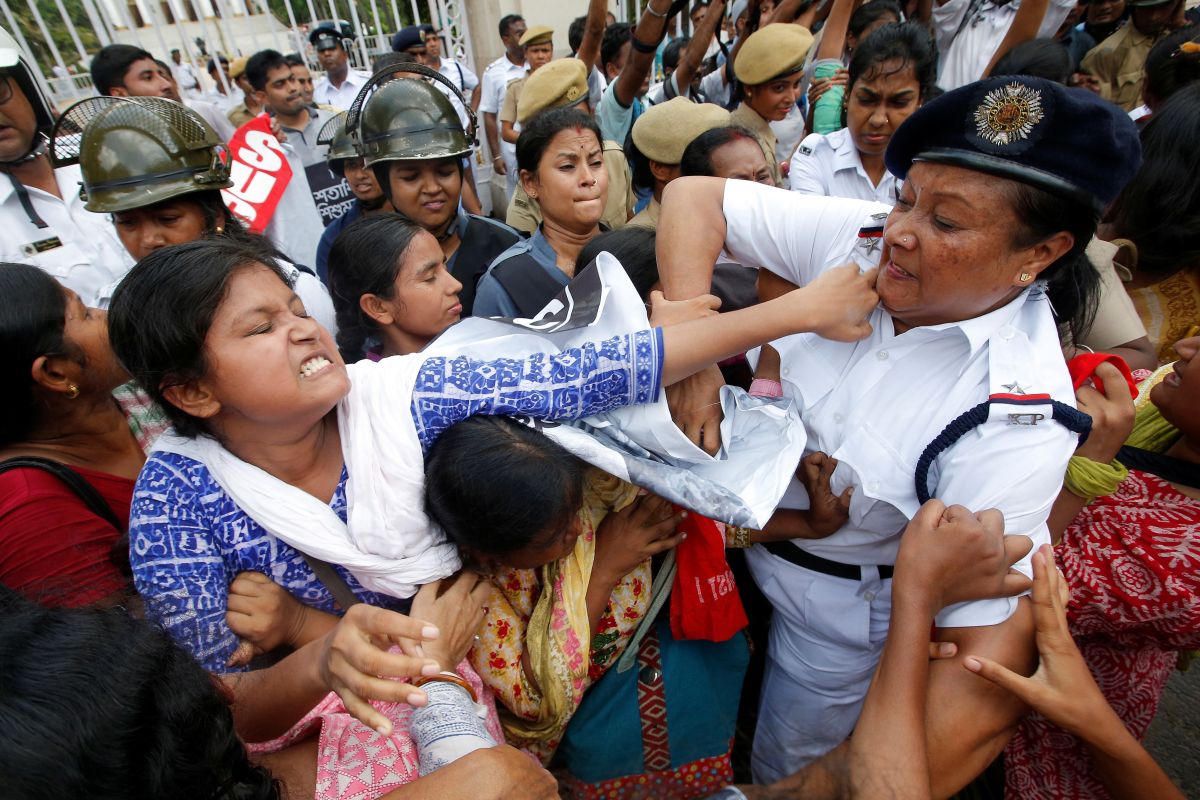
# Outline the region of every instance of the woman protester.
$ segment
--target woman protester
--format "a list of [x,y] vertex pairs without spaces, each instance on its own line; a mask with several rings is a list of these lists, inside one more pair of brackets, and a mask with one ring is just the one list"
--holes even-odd
[[330,254],[329,283],[338,323],[337,343],[343,357],[350,364],[366,356],[375,360],[394,355],[406,355],[419,352],[440,333],[460,319],[463,310],[459,296],[464,286],[450,273],[436,238],[400,214],[384,213],[352,223],[337,239]]
[[[1077,390],[1079,407],[1093,418],[1093,432],[1071,459],[1065,486],[1051,516],[1050,527],[1057,541],[1054,552],[1070,595],[1065,605],[1067,623],[1101,692],[1128,734],[1140,741],[1153,719],[1168,679],[1175,670],[1182,651],[1200,649],[1200,558],[1195,557],[1200,515],[1200,336],[1176,343],[1179,359],[1140,383],[1136,409],[1121,373],[1113,365],[1101,364],[1090,383]],[[1089,733],[1069,718],[1032,715],[1024,720],[1005,754],[1008,796],[1103,798],[1113,776],[1103,750],[1090,746]]]
[[[853,727],[887,624],[895,535],[928,495],[971,507],[996,506],[1004,515],[1006,532],[1048,541],[1046,520],[1083,422],[1069,407],[1074,396],[1059,345],[1059,325],[1078,330],[1089,318],[1099,277],[1083,255],[1099,215],[1139,164],[1136,129],[1126,115],[1091,94],[1032,78],[1003,78],[974,83],[925,104],[893,134],[885,163],[905,183],[894,209],[868,202],[806,197],[735,181],[683,178],[667,189],[659,235],[660,270],[668,298],[686,298],[709,288],[706,269],[722,250],[743,263],[759,265],[798,285],[849,259],[865,268],[880,267],[871,337],[851,347],[805,335],[774,343],[782,361],[782,395],[797,398],[812,448],[838,461],[830,485],[835,496],[853,488],[847,525],[824,539],[775,542],[751,548],[746,560],[776,610],[752,764],[759,780],[785,776],[841,742]],[[1021,708],[954,664],[931,669],[929,718],[930,770],[934,796],[948,796],[978,774],[1002,748]],[[1032,616],[1027,600],[966,604],[938,615],[939,637],[1020,670],[1033,666]],[[701,431],[707,448],[720,439],[708,408],[716,381],[710,370],[679,387],[677,419],[685,430]]]
[[485,217],[467,213],[460,208],[464,182],[463,157],[471,154],[475,133],[473,122],[467,131],[449,98],[429,81],[404,78],[421,77],[449,85],[464,108],[470,105],[443,75],[419,64],[400,64],[377,74],[364,86],[350,111],[346,123],[368,167],[372,169],[392,208],[433,235],[439,244],[450,273],[463,285],[460,294],[464,317],[473,314],[477,284],[490,262],[520,239],[517,233],[507,226]]
[[110,335],[119,358],[170,418],[175,435],[161,437],[135,488],[130,531],[134,578],[152,619],[159,620],[209,669],[224,667],[238,640],[225,621],[227,588],[236,573],[254,570],[270,577],[307,605],[327,613],[345,609],[351,598],[401,609],[419,586],[455,572],[459,560],[422,511],[423,453],[447,427],[471,415],[512,413],[572,418],[655,398],[658,388],[735,351],[796,327],[815,327],[843,337],[857,334],[855,317],[873,296],[862,279],[845,270],[812,289],[790,295],[748,320],[735,315],[699,320],[667,330],[632,333],[561,355],[493,361],[411,355],[345,366],[329,333],[312,320],[278,268],[261,251],[215,238],[152,253],[120,284],[110,318]]
[[1102,229],[1103,237],[1118,245],[1126,245],[1127,256],[1117,258],[1131,274],[1126,286],[1162,364],[1173,359],[1173,342],[1193,334],[1200,321],[1200,219],[1200,192],[1192,177],[1200,167],[1200,154],[1193,145],[1200,133],[1200,83],[1176,92],[1153,116],[1141,134],[1145,163],[1115,202]]
[[8,389],[0,439],[0,583],[42,604],[71,606],[125,602],[133,596],[125,537],[134,482],[156,435],[162,431],[161,416],[127,382],[129,378],[109,347],[105,312],[86,307],[78,295],[38,268],[18,263],[0,265],[0,293],[5,299],[0,317],[0,357]]
[[573,107],[551,109],[535,116],[524,126],[517,143],[517,157],[521,184],[530,198],[537,201],[543,218],[535,234],[498,255],[478,284],[476,316],[533,317],[574,277],[577,257],[584,245],[601,231],[600,224],[607,201],[608,181],[600,129],[593,117]]
[[[68,109],[57,123],[50,156],[59,164],[79,163],[87,210],[111,214],[118,238],[133,258],[139,260],[162,247],[194,241],[204,237],[226,237],[235,241],[266,242],[248,231],[242,221],[226,207],[220,191],[232,186],[224,145],[206,121],[187,108],[170,101],[152,97],[101,97],[84,100]],[[313,272],[288,262],[285,255],[277,252],[273,256],[289,274],[305,304],[323,325],[333,330],[333,309],[325,288]]]
[[813,41],[812,35],[806,28],[790,23],[774,23],[758,29],[745,40],[734,61],[734,72],[740,84],[740,102],[731,114],[730,123],[750,130],[757,138],[770,168],[773,181],[778,186],[785,186],[781,162],[776,153],[777,139],[768,123],[785,119],[794,109],[799,98],[805,58]]
[[852,57],[842,113],[844,127],[829,134],[814,133],[805,138],[791,158],[789,176],[791,190],[803,194],[845,197],[894,204],[900,183],[885,167],[884,154],[893,135],[900,124],[919,108],[936,83],[936,54],[929,32],[917,23],[884,25],[862,41]]

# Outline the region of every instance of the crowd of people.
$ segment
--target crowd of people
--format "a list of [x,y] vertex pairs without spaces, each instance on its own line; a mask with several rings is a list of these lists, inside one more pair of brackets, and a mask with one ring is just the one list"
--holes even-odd
[[306,54],[267,50],[207,61],[208,81],[180,57],[111,43],[90,64],[96,96],[56,109],[16,40],[0,29],[0,367],[8,384],[0,441],[0,796],[19,798],[743,798],[1182,798],[1141,743],[1171,675],[1200,645],[1200,22],[1181,0],[647,0],[631,23],[588,0],[566,34],[510,14],[498,21],[502,55],[477,75],[431,25],[399,29],[368,72],[351,68],[346,30],[315,27]]

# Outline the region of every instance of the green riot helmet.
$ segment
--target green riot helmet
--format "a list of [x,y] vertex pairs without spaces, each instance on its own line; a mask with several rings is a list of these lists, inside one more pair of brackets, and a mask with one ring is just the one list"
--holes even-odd
[[36,133],[29,146],[29,151],[14,163],[19,163],[44,152],[44,144],[54,126],[54,116],[52,108],[34,71],[29,65],[20,46],[7,30],[0,28],[0,75],[14,82],[25,96],[34,112],[36,121]]
[[318,134],[317,139],[318,146],[327,146],[326,161],[331,172],[340,177],[344,177],[343,162],[347,160],[359,158],[360,155],[350,134],[346,127],[347,112],[340,112],[323,125]]
[[175,101],[154,97],[96,97],[77,102],[64,113],[55,127],[50,154],[55,165],[80,163],[83,182],[82,193],[87,211],[111,213],[140,208],[198,191],[217,190],[231,186],[228,152],[213,129],[198,114]]
[[[360,91],[347,115],[346,124],[367,166],[382,162],[398,160],[423,160],[462,156],[469,153],[475,142],[475,119],[465,99],[453,84],[438,72],[418,64],[402,63],[387,67],[376,73]],[[468,112],[469,124],[465,132],[455,107],[448,97],[431,83],[408,76],[400,77],[398,73],[410,73],[446,84]]]

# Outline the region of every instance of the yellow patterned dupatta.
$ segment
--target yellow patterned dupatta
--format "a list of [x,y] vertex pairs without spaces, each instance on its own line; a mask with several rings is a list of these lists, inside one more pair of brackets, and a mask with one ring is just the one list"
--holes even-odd
[[1156,350],[1160,365],[1176,361],[1174,346],[1177,341],[1195,334],[1200,328],[1200,272],[1193,270],[1181,270],[1159,282],[1139,288],[1131,288],[1127,290]]
[[[651,561],[644,562],[618,582],[593,638],[585,600],[594,558],[596,529],[607,514],[631,504],[639,489],[599,470],[590,470],[585,480],[584,501],[578,513],[582,530],[571,555],[533,570],[511,570],[492,576],[493,587],[484,629],[468,658],[499,701],[501,717],[508,743],[527,748],[548,764],[585,691],[623,651],[650,604]],[[526,661],[535,681],[529,681],[522,662]]]

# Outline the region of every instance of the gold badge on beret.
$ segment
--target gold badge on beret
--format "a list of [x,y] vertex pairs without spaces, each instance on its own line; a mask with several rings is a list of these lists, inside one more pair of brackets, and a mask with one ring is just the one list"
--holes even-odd
[[581,92],[580,88],[574,84],[568,87],[566,94],[566,99],[569,101],[575,101],[580,96]]
[[1028,138],[1035,126],[1042,121],[1044,114],[1040,90],[1014,82],[989,91],[974,112],[974,118],[977,135],[995,145],[1002,146],[1014,144]]

